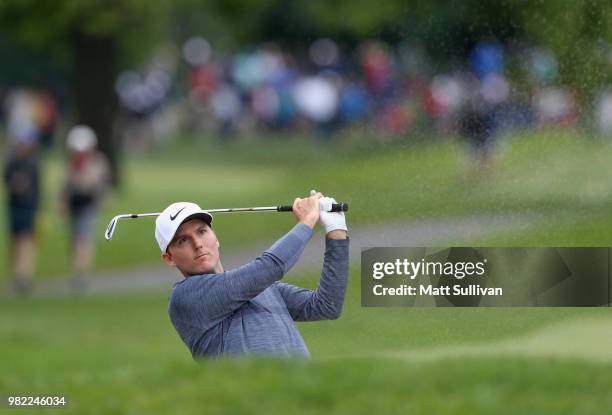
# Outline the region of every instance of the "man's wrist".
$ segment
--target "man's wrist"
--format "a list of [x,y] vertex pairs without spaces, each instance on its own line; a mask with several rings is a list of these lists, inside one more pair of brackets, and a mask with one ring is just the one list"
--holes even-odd
[[347,231],[338,229],[326,233],[326,237],[329,239],[333,239],[338,240],[347,239],[348,235]]
[[317,222],[316,218],[315,220],[309,219],[304,219],[298,222],[301,224],[304,224],[308,226],[313,230]]

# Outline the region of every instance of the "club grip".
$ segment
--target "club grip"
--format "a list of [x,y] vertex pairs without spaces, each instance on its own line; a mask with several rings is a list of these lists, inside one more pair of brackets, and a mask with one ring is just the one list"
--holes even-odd
[[[347,212],[349,208],[348,204],[343,202],[339,202],[341,203],[336,203],[332,204],[332,207],[331,212]],[[277,207],[278,212],[292,212],[292,206],[290,205],[282,205]]]
[[331,212],[347,212],[349,208],[348,204],[343,202],[339,202],[341,203],[336,203],[332,204],[332,207]]

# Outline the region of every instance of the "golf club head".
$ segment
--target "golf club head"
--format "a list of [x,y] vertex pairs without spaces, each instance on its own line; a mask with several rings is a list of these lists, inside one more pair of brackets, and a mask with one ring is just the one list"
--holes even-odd
[[112,239],[116,226],[118,220],[120,219],[121,215],[116,215],[118,216],[113,217],[109,223],[106,230],[104,235],[106,240],[109,241]]

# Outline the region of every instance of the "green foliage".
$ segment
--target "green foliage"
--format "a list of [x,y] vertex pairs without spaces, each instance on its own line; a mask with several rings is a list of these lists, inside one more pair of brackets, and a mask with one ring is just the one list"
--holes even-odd
[[333,7],[329,2],[319,1],[301,1],[310,20],[324,32],[333,33],[350,33],[356,38],[366,38],[376,36],[386,25],[394,24],[397,19],[406,15],[407,6],[405,2],[400,2],[396,0],[378,0],[375,5],[370,1],[364,0],[344,0],[333,2]]
[[156,1],[153,8],[150,1],[140,0],[116,1],[97,0],[67,1],[4,0],[0,4],[0,22],[3,32],[12,34],[16,39],[38,48],[49,48],[71,54],[74,33],[117,39],[124,46],[138,44],[138,47],[130,46],[130,51],[140,57],[153,46],[167,38],[171,6],[172,2],[165,0]]
[[134,30],[129,25],[139,23],[143,26],[150,23],[149,19],[157,17],[158,19],[166,13],[170,4],[168,1],[157,1],[152,8],[150,2],[142,0],[117,1],[95,0],[47,2],[42,2],[34,0],[5,0],[0,3],[0,15],[4,24],[13,27],[26,38],[35,42],[43,42],[45,37],[56,35],[60,36],[65,33],[75,30],[92,35],[112,35],[124,30]]
[[551,1],[533,2],[523,13],[525,33],[529,36],[533,43],[548,47],[553,51],[560,61],[560,72],[562,80],[574,87],[576,91],[589,97],[596,93],[598,89],[612,81],[610,55],[612,48],[612,6],[609,1],[591,0],[577,2]]

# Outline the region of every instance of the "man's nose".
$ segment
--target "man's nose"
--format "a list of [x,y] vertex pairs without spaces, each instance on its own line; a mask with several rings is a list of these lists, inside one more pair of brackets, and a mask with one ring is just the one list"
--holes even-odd
[[200,236],[195,236],[197,237],[193,238],[194,243],[194,247],[195,249],[199,249],[203,247],[204,243],[203,238],[204,240],[204,238]]

